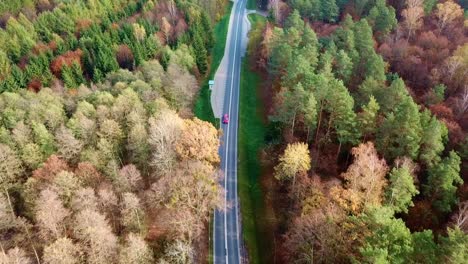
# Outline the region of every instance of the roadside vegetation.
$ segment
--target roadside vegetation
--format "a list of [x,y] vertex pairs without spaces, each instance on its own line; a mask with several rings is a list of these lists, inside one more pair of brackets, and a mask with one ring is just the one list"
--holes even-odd
[[224,14],[214,27],[214,42],[211,54],[211,62],[209,67],[210,71],[206,78],[202,82],[200,91],[195,102],[194,108],[194,112],[197,117],[203,120],[211,122],[214,126],[219,126],[219,122],[214,116],[211,105],[211,92],[209,88],[208,81],[214,78],[217,69],[224,55],[224,51],[226,42],[230,16],[232,7],[233,6],[232,2],[228,2],[225,9]]
[[468,240],[467,135],[468,123],[467,58],[468,38],[466,28],[466,1],[443,0],[439,1],[400,0],[353,1],[307,0],[303,1],[270,1],[269,20],[258,39],[252,67],[259,69],[272,99],[263,98],[269,118],[269,128],[279,128],[280,133],[267,129],[267,137],[274,136],[263,154],[271,159],[270,189],[274,194],[275,218],[279,221],[276,229],[274,259],[280,263],[464,263],[468,257]]
[[126,1],[95,0],[87,1],[34,0],[7,0],[0,3],[0,242],[1,248],[0,263],[203,263],[208,257],[208,223],[211,212],[221,204],[223,190],[219,183],[218,131],[212,124],[194,117],[193,111],[201,80],[205,80],[212,51],[219,65],[221,47],[213,47],[213,32],[225,35],[226,27],[212,27],[229,9],[224,1]]
[[249,47],[247,54],[243,61],[242,65],[240,89],[240,111],[238,149],[239,147],[239,171],[238,178],[242,220],[242,229],[244,241],[246,242],[250,263],[270,263],[268,260],[271,255],[271,242],[270,238],[272,233],[265,232],[265,228],[268,227],[266,220],[267,214],[264,198],[264,193],[261,184],[261,180],[263,169],[263,165],[261,161],[261,152],[265,145],[266,123],[265,114],[265,110],[259,93],[262,86],[262,77],[251,67],[252,63],[252,48],[256,46],[259,39],[254,36],[259,36],[266,24],[266,20],[263,16],[255,15],[248,15],[252,25]]

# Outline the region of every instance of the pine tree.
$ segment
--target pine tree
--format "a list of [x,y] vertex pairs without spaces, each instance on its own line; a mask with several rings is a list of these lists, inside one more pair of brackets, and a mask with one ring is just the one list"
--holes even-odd
[[408,206],[413,206],[412,198],[416,195],[420,193],[416,188],[414,184],[414,178],[412,170],[413,170],[414,165],[408,158],[407,160],[403,159],[403,161],[391,170],[389,177],[390,183],[385,192],[386,202],[396,213],[401,212],[408,213]]
[[336,68],[335,72],[338,78],[341,79],[344,83],[348,83],[350,79],[353,69],[353,64],[351,59],[348,55],[344,50],[339,50],[335,59],[336,59]]
[[422,131],[418,109],[418,106],[413,101],[411,97],[406,97],[398,104],[392,113],[388,114],[382,125],[380,127],[377,138],[377,145],[379,149],[384,155],[388,159],[392,160],[398,157],[408,156],[414,159],[418,156],[419,152]]
[[366,137],[375,133],[377,128],[377,122],[378,112],[380,108],[379,104],[377,102],[373,96],[370,96],[368,104],[362,107],[362,111],[359,113],[358,117],[359,125],[361,133],[364,137]]
[[360,249],[364,263],[406,263],[408,258],[413,250],[411,233],[402,220],[394,217],[392,210],[386,207],[382,207],[374,209],[359,216],[358,221],[362,222],[365,227],[369,230],[369,235],[366,236],[364,245]]
[[72,89],[78,87],[78,85],[75,79],[74,73],[71,67],[67,66],[62,67],[62,71],[61,76],[64,83],[67,88]]
[[354,105],[354,101],[350,94],[341,81],[334,79],[330,81],[330,86],[333,87],[333,91],[329,94],[328,101],[328,110],[327,110],[330,114],[330,118],[329,122],[331,122],[335,129],[340,146],[347,143],[356,144],[361,136],[357,126],[357,120],[355,112],[353,111]]
[[457,153],[453,151],[451,151],[448,157],[445,158],[429,170],[429,175],[426,186],[424,186],[425,190],[424,194],[432,199],[434,207],[441,212],[450,212],[453,205],[457,204],[457,195],[456,197],[457,186],[462,184],[463,180],[460,176],[460,168],[461,160]]
[[369,15],[367,18],[375,31],[379,34],[378,37],[382,38],[389,34],[397,25],[397,21],[394,8],[391,6],[387,6],[385,0],[377,0],[375,6],[370,9]]
[[193,46],[196,62],[198,69],[202,74],[206,73],[208,67],[207,56],[207,51],[199,34],[196,34],[194,40]]
[[337,5],[335,0],[321,0],[320,8],[320,12],[321,16],[320,15],[321,20],[332,23],[335,22],[338,17],[339,13],[339,9]]
[[435,116],[432,116],[428,110],[421,113],[421,124],[423,131],[421,144],[421,148],[419,158],[426,166],[430,167],[436,164],[440,161],[440,155],[444,149],[444,145],[443,140],[447,138],[448,134],[448,131],[444,124],[439,121]]
[[284,28],[287,30],[294,28],[297,30],[302,30],[304,26],[304,23],[300,15],[298,10],[293,10],[293,11],[288,17],[284,23]]

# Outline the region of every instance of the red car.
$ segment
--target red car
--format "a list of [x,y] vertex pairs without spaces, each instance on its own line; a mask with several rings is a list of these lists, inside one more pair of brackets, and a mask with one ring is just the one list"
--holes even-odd
[[229,120],[229,118],[228,114],[224,114],[223,116],[222,123],[224,124],[228,124]]

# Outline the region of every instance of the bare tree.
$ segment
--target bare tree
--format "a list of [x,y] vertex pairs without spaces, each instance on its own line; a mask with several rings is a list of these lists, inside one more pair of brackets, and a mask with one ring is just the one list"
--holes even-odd
[[8,252],[4,252],[4,250],[2,247],[2,252],[0,252],[0,263],[10,264],[29,264],[33,263],[31,259],[30,258],[26,256],[26,254],[23,249],[16,247],[12,249],[11,248]]
[[129,191],[134,192],[140,190],[143,186],[143,180],[141,176],[140,172],[136,167],[136,166],[132,164],[128,164],[123,167],[119,170],[118,176],[117,183],[121,192],[124,192]]
[[422,18],[424,17],[423,0],[407,0],[407,8],[402,11],[402,15],[404,18],[404,25],[406,28],[408,32],[408,40],[410,39],[414,32],[420,28],[422,24]]
[[79,140],[75,138],[71,130],[62,125],[58,131],[57,130],[56,136],[58,151],[59,156],[64,159],[71,162],[75,162],[81,152],[83,147],[83,143]]
[[149,142],[153,151],[153,155],[151,161],[151,165],[155,167],[158,171],[157,173],[163,175],[170,172],[174,167],[176,160],[176,155],[174,145],[182,131],[183,127],[183,121],[173,110],[164,110],[155,118],[150,118],[149,121],[150,128],[149,129]]
[[458,204],[458,211],[452,217],[452,223],[459,228],[465,232],[465,233],[468,232],[468,201],[465,201]]
[[75,235],[81,242],[84,248],[84,252],[86,252],[87,262],[92,264],[113,263],[116,257],[117,251],[117,237],[112,232],[111,228],[103,215],[93,210],[85,209],[76,215],[74,230]]
[[163,257],[160,261],[160,263],[185,264],[192,263],[193,263],[193,259],[194,255],[193,249],[189,242],[181,240],[176,240],[168,246]]
[[79,245],[73,243],[71,239],[64,237],[58,239],[54,242],[44,248],[43,259],[43,264],[76,264],[81,263],[81,253]]
[[465,85],[465,86],[462,92],[458,98],[456,100],[455,107],[457,114],[458,118],[461,118],[468,110],[468,85]]
[[70,211],[64,207],[56,192],[48,188],[41,191],[39,198],[37,202],[36,211],[36,217],[41,233],[42,237],[47,240],[51,238],[51,237],[58,238],[62,236],[65,229],[65,219],[70,215]]
[[126,244],[121,248],[120,253],[119,263],[124,264],[133,263],[146,264],[150,264],[154,263],[153,254],[152,250],[147,244],[143,238],[136,234],[130,233],[126,240]]
[[144,221],[144,212],[139,199],[135,194],[131,193],[124,193],[122,198],[121,205],[121,217],[122,225],[128,230],[140,232],[142,231],[142,224]]
[[89,187],[85,188],[81,188],[77,190],[72,198],[71,204],[71,208],[76,212],[87,209],[93,210],[97,210],[98,206],[98,203],[97,198],[93,189]]

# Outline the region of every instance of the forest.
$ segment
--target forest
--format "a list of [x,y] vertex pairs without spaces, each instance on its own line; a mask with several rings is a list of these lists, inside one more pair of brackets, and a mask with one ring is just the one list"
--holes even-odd
[[224,14],[225,1],[88,0],[84,1],[52,0],[9,0],[0,2],[0,263],[58,263],[202,263],[208,259],[208,223],[212,211],[219,206],[224,192],[219,183],[219,131],[213,125],[194,116],[192,110],[201,82],[209,68],[210,54],[213,44],[213,26]]
[[[210,263],[210,226],[213,210],[224,206],[225,189],[218,183],[222,176],[219,166],[220,131],[212,121],[194,114],[194,105],[209,74],[215,42],[214,25],[224,17],[228,0],[2,0],[0,9],[0,263],[45,263],[50,264],[99,263]],[[254,141],[262,148],[253,153],[262,171],[259,183],[273,213],[267,231],[272,234],[272,247],[262,251],[269,263],[465,263],[468,253],[468,1],[459,0],[260,0],[256,6],[266,14],[266,23],[255,24],[251,31],[244,72],[260,75],[258,91],[263,101],[265,136]]]
[[263,259],[276,263],[465,263],[468,258],[468,136],[468,14],[466,1],[442,0],[271,0],[257,4],[268,9],[267,24],[253,28],[250,34],[249,67],[263,79],[258,89],[266,109],[266,133],[263,146],[258,153],[262,168],[263,190],[275,215],[270,227],[275,243],[263,253]]

